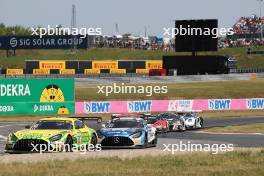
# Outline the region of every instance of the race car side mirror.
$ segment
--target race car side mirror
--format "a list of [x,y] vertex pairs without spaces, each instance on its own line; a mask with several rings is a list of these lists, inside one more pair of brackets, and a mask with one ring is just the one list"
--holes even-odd
[[26,128],[24,129],[30,129],[30,126],[28,125],[24,127]]

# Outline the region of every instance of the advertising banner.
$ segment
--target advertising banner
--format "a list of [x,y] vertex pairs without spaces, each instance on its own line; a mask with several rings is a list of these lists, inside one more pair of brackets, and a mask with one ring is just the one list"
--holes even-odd
[[6,75],[22,75],[23,73],[23,69],[7,69],[6,71]]
[[95,69],[118,69],[118,61],[93,61],[92,64],[92,68]]
[[212,111],[235,110],[264,110],[264,98],[256,98],[252,99],[215,99],[181,100],[150,100],[128,101],[118,101],[96,102],[98,101],[90,102],[75,102],[75,110],[77,114],[102,113],[134,113],[157,112],[179,112],[202,111]]
[[0,49],[66,49],[73,48],[73,46],[84,49],[88,47],[88,43],[87,38],[88,37],[82,38],[83,36],[79,35],[79,36],[59,35],[52,35],[54,36],[49,35],[45,35],[41,38],[38,36],[0,36]]
[[162,61],[146,61],[146,69],[150,70],[151,69],[162,69],[163,68],[162,63]]
[[47,60],[43,60],[39,61],[39,69],[65,69],[66,65],[65,67],[65,61],[48,60]]
[[33,74],[36,75],[46,75],[50,74],[50,70],[48,69],[33,69]]
[[0,115],[17,114],[55,114],[74,113],[74,79],[0,79]]
[[85,69],[84,72],[84,74],[100,74],[100,69]]
[[75,69],[60,69],[60,74],[65,75],[71,75],[75,74]]
[[111,69],[110,72],[110,74],[126,74],[126,69]]

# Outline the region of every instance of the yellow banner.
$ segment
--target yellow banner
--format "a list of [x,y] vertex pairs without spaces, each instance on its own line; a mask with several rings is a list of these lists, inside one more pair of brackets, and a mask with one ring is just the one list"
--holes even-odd
[[48,69],[33,69],[33,74],[36,75],[46,75],[50,74],[50,70]]
[[146,69],[150,70],[151,69],[162,69],[162,63],[163,65],[162,61],[146,61]]
[[110,74],[126,74],[126,69],[111,69],[110,72]]
[[39,69],[65,69],[66,67],[65,61],[58,61],[54,60],[54,61],[52,60],[47,61],[49,60],[43,60],[45,61],[39,61]]
[[75,69],[60,69],[60,74],[65,75],[70,75],[75,74]]
[[22,75],[23,73],[23,69],[7,69],[6,71],[6,75]]
[[92,68],[95,69],[118,69],[118,61],[93,61],[92,64]]
[[136,69],[136,73],[139,74],[149,74],[149,70],[147,69]]
[[100,69],[85,69],[84,72],[84,74],[100,74]]

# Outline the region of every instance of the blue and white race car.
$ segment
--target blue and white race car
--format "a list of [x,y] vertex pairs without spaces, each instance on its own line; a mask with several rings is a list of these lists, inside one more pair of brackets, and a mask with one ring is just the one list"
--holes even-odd
[[130,117],[123,117],[121,118],[116,118],[112,120],[105,125],[105,127],[101,128],[98,132],[99,143],[101,143],[102,148],[141,148],[152,147],[156,146],[157,142],[157,135],[156,128],[153,127],[149,124],[143,119],[142,118]]

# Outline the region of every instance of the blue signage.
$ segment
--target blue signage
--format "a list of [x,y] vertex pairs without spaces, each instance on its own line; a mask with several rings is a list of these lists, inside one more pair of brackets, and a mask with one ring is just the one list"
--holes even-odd
[[84,109],[85,113],[109,113],[110,107],[110,102],[85,102],[84,105]]
[[41,37],[37,36],[0,36],[0,49],[69,49],[74,47],[82,49],[84,49],[88,47],[88,42],[87,35],[84,39],[81,35],[76,36],[64,35],[55,35],[53,36],[47,35]]

